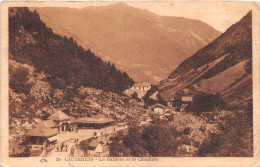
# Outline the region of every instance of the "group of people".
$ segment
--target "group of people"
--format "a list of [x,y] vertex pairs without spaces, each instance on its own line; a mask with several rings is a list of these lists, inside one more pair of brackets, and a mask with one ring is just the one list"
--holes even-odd
[[57,152],[67,152],[68,150],[68,145],[65,145],[63,142],[60,146],[59,144],[56,149],[57,149]]

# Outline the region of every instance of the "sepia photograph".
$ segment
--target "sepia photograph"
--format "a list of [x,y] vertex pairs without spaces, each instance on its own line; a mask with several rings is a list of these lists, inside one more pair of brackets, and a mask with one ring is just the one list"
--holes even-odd
[[[253,61],[253,24],[254,12],[250,2],[166,2],[138,1],[107,2],[98,1],[86,3],[75,2],[74,6],[63,6],[59,3],[46,5],[27,5],[31,2],[20,5],[12,5],[8,7],[6,41],[8,46],[6,50],[8,64],[7,111],[1,111],[8,113],[7,121],[8,133],[8,158],[39,158],[40,163],[47,163],[48,158],[56,158],[56,161],[76,161],[75,158],[85,158],[81,161],[102,161],[122,161],[128,157],[137,157],[136,161],[158,161],[160,157],[252,157],[256,156],[254,138],[254,119],[255,113],[254,92],[259,94],[259,87],[253,87],[253,83],[260,80],[253,69],[254,62],[259,64],[258,60]],[[255,92],[252,88],[258,88]]]

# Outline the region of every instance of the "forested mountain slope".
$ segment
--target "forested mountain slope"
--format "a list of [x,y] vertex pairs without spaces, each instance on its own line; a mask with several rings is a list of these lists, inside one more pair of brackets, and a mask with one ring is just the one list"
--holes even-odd
[[47,76],[46,81],[54,88],[64,89],[68,86],[78,87],[83,86],[88,87],[92,87],[109,91],[118,92],[118,93],[123,91],[135,82],[125,73],[123,73],[116,68],[114,64],[104,62],[91,51],[83,49],[72,37],[64,37],[53,33],[52,29],[48,28],[41,20],[37,12],[31,12],[26,8],[9,8],[9,43],[10,59],[34,67],[39,73],[44,72]]

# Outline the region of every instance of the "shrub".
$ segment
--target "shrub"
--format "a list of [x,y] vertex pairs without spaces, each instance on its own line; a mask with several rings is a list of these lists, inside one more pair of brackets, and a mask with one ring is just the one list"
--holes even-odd
[[237,157],[244,157],[253,156],[253,134],[252,115],[247,113],[251,111],[245,112],[244,111],[240,112],[236,111],[236,114],[232,116],[228,116],[225,120],[223,124],[220,125],[220,133],[216,134],[212,133],[209,134],[209,137],[204,140],[200,147],[198,152],[198,156],[206,156]]

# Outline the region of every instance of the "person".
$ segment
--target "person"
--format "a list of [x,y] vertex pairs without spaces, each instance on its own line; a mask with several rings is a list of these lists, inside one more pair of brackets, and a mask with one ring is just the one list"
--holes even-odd
[[43,144],[43,149],[45,149],[47,144],[46,139]]
[[64,144],[62,142],[61,147],[61,151],[63,151]]
[[78,145],[78,143],[79,139],[77,137],[76,141],[76,145]]
[[57,146],[57,152],[59,152],[59,146]]

